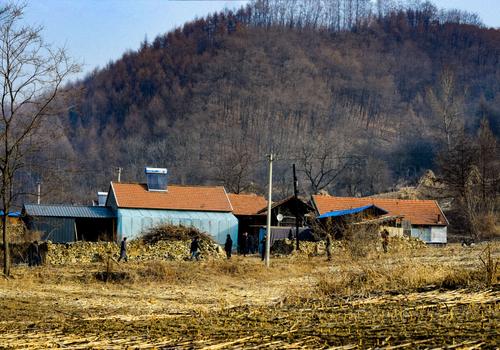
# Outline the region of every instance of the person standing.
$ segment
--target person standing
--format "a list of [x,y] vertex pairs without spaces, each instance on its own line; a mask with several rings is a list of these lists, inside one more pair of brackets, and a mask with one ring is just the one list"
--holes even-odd
[[123,259],[126,261],[124,262],[128,262],[127,249],[127,239],[125,236],[122,240],[120,247],[120,256],[118,260],[119,261],[121,261]]
[[328,232],[326,235],[326,247],[327,261],[331,261],[332,259],[332,238],[330,234]]
[[266,235],[264,235],[264,236],[260,243],[261,243],[261,260],[263,261],[265,260],[266,252]]
[[248,233],[246,232],[244,232],[242,236],[241,242],[240,246],[241,252],[245,257],[248,254],[249,250],[249,240]]
[[231,257],[233,242],[229,234],[227,234],[227,237],[225,242],[224,249],[226,253],[227,259],[230,259]]
[[190,252],[191,256],[190,258],[191,260],[196,259],[197,261],[200,260],[200,254],[199,250],[200,248],[199,241],[199,237],[194,237],[194,238],[191,243],[190,248]]
[[382,245],[384,253],[387,253],[388,251],[389,237],[389,233],[385,228],[381,233],[382,241]]
[[34,241],[29,245],[28,250],[28,264],[30,267],[37,266],[41,265],[41,259],[39,250],[39,246],[37,241]]

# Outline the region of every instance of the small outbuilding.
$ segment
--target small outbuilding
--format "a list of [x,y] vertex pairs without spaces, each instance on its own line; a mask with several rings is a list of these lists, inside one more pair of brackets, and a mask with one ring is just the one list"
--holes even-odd
[[115,238],[115,216],[112,210],[106,207],[90,206],[53,205],[25,204],[22,209],[21,216],[26,226],[30,230],[42,232],[41,240],[49,240],[54,242],[63,243],[78,241],[113,241]]
[[[299,226],[307,226],[308,216],[314,213],[314,208],[305,201],[300,198],[296,198],[295,196],[291,196],[272,204],[271,209],[271,226],[286,226],[295,227],[296,215],[299,220]],[[267,207],[263,207],[258,212],[259,215],[267,216]],[[278,220],[278,215],[280,215],[281,221]]]
[[[361,198],[351,197],[338,197],[326,195],[312,195],[312,202],[316,210],[317,215],[321,216],[329,212],[347,211],[368,206],[374,206],[387,212],[387,219],[398,224],[403,232],[407,227],[408,234],[430,244],[445,244],[447,241],[447,228],[448,222],[439,205],[436,200],[410,200],[392,199],[368,197]],[[379,218],[374,218],[374,222],[384,219],[384,215]]]

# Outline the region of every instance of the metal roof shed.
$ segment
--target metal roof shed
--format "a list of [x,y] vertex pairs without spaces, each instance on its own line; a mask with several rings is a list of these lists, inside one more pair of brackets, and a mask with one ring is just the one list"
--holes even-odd
[[99,240],[112,240],[114,237],[115,216],[112,210],[106,207],[88,206],[52,205],[24,204],[22,212],[22,217],[28,229],[42,232],[42,239],[62,243],[70,242],[78,240],[96,241]]

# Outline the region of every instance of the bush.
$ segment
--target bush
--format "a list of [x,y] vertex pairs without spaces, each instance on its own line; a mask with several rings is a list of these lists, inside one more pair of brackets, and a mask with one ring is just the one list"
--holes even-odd
[[498,215],[495,215],[495,213],[488,213],[481,216],[477,221],[477,230],[480,239],[485,239],[500,238],[500,224]]
[[376,252],[377,245],[380,242],[378,230],[378,225],[350,225],[345,228],[344,234],[345,246],[352,257],[355,258],[366,257],[370,253]]

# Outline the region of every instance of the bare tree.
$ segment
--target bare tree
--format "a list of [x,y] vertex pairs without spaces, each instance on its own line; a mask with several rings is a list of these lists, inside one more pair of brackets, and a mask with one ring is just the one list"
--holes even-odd
[[357,157],[349,154],[345,144],[337,142],[333,142],[331,138],[327,137],[322,137],[318,135],[315,141],[305,140],[299,150],[297,156],[299,163],[299,171],[303,173],[310,187],[312,193],[317,193],[322,190],[327,188],[331,185],[352,165],[357,161]]
[[463,122],[463,116],[464,104],[463,97],[459,94],[457,92],[455,77],[451,70],[445,69],[440,76],[440,83],[438,91],[429,90],[428,96],[432,110],[436,118],[437,129],[444,135],[448,151],[452,148],[452,138],[461,130]]
[[0,193],[3,213],[2,218],[2,229],[4,253],[4,275],[10,275],[10,265],[6,218],[13,202],[21,191],[16,186],[15,179],[18,172],[26,167],[26,159],[40,147],[40,143],[47,140],[41,134],[45,127],[49,123],[52,116],[56,116],[59,105],[56,99],[62,91],[62,84],[69,75],[78,71],[79,67],[69,59],[64,49],[54,49],[45,43],[41,35],[42,28],[23,25],[22,20],[24,6],[9,4],[0,8],[0,106],[1,110],[0,123]]

